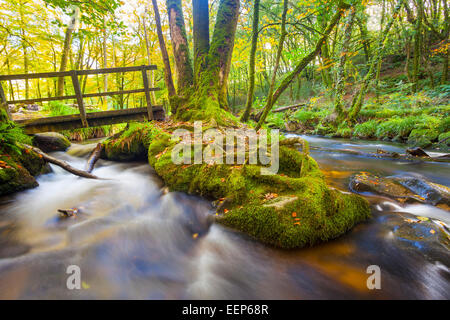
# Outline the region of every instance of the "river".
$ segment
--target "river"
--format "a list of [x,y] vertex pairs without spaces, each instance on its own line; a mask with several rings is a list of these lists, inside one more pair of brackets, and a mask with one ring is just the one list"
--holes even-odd
[[[245,235],[209,222],[213,211],[210,201],[181,193],[165,193],[163,183],[146,163],[118,163],[100,160],[94,173],[106,180],[91,180],[78,178],[52,165],[53,173],[38,178],[40,187],[0,199],[0,299],[450,299],[450,253],[440,242],[408,240],[397,235],[396,230],[416,216],[425,216],[450,226],[450,216],[448,211],[431,206],[419,204],[402,205],[381,197],[366,195],[372,206],[373,218],[355,227],[352,231],[338,239],[312,248],[293,250],[279,250],[259,243]],[[363,171],[384,175],[403,174],[423,177],[433,182],[450,186],[450,165],[445,163],[417,162],[381,159],[351,154],[348,150],[368,152],[381,148],[388,151],[404,151],[405,146],[381,142],[305,137],[310,143],[312,156],[317,160],[330,185],[346,191],[350,175]],[[74,144],[66,153],[58,152],[53,155],[83,169],[90,150],[96,145],[92,143],[83,145]],[[375,264],[381,269],[381,290],[368,290],[366,268]],[[82,290],[69,290],[66,285],[69,275],[65,272],[73,264],[81,269]],[[57,209],[80,208],[77,218],[58,218]]]

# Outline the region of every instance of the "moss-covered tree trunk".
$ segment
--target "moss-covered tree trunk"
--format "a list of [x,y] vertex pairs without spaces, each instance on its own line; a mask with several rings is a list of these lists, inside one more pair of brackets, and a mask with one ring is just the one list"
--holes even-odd
[[201,76],[203,82],[198,85],[214,88],[217,93],[218,102],[220,107],[224,109],[228,109],[227,96],[227,88],[228,76],[230,71],[232,54],[239,13],[240,4],[240,0],[222,0],[219,5],[214,31],[208,56],[207,63],[208,67]]
[[334,111],[337,115],[338,121],[345,117],[344,113],[343,102],[343,98],[345,91],[345,69],[347,58],[349,52],[350,42],[356,13],[356,9],[353,5],[347,18],[345,27],[344,36],[339,63],[337,68],[336,75],[335,94],[334,107]]
[[181,0],[166,0],[167,8],[169,19],[170,33],[171,37],[176,69],[177,79],[178,95],[184,96],[186,92],[193,84],[193,70],[186,33],[185,25]]
[[377,47],[373,56],[372,56],[368,72],[363,79],[360,86],[359,92],[354,96],[350,110],[348,115],[348,119],[352,121],[356,118],[360,111],[371,80],[375,71],[375,67],[376,67],[379,60],[383,55],[387,41],[388,35],[391,28],[405,0],[399,0],[388,23],[386,27],[381,34],[378,43]]
[[199,77],[202,72],[206,69],[207,65],[206,59],[209,51],[210,32],[209,31],[209,11],[208,0],[192,0],[193,8],[193,33],[194,55],[194,65],[195,83],[198,83]]
[[246,122],[248,121],[253,103],[254,96],[255,82],[255,60],[256,56],[258,35],[259,17],[259,12],[260,0],[255,0],[253,12],[252,38],[251,48],[249,58],[249,64],[248,75],[249,79],[247,96],[245,109],[241,119],[242,122]]
[[213,35],[209,42],[209,32],[205,31],[206,25],[209,25],[208,8],[208,1],[194,1],[194,60],[192,64],[184,23],[184,19],[180,0],[167,0],[171,38],[172,39],[177,75],[178,98],[175,118],[182,121],[203,120],[209,120],[213,118],[218,122],[227,121],[233,118],[228,112],[227,93],[227,85],[231,64],[231,60],[239,11],[239,0],[220,0]]
[[423,5],[422,0],[417,0],[417,14],[415,30],[414,50],[413,71],[413,86],[412,88],[415,93],[418,88],[418,83],[420,68],[421,47],[422,33],[422,25],[423,9]]
[[[444,60],[441,79],[441,84],[443,85],[447,83],[448,77],[449,61],[450,55],[450,51],[447,47],[447,49],[443,56]],[[444,39],[448,39],[450,28],[450,20],[448,7],[447,0],[442,0],[442,5],[444,9],[444,18],[445,22],[444,33]]]

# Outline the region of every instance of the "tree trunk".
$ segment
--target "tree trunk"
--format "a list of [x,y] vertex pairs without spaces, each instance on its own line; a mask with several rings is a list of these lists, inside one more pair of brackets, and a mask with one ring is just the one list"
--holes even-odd
[[[107,68],[108,67],[107,60],[107,32],[106,27],[107,29],[105,17],[104,19],[103,17],[103,31],[102,29],[103,37],[103,42],[102,46],[103,50],[103,68]],[[108,79],[107,74],[104,74],[104,81],[103,86],[104,84],[103,92],[107,92],[108,90]],[[106,96],[105,98],[105,102],[107,100]]]
[[207,65],[207,57],[209,50],[210,46],[209,41],[210,41],[209,28],[209,13],[208,0],[192,0],[193,8],[193,33],[194,55],[194,65],[195,83],[198,83],[200,74],[206,69]]
[[259,10],[260,0],[255,0],[253,14],[252,39],[250,54],[249,58],[249,62],[248,77],[249,75],[248,89],[245,110],[241,118],[241,122],[247,122],[250,114],[253,103],[254,96],[255,82],[255,60],[256,56],[258,35],[259,17]]
[[[166,86],[168,90],[169,101],[176,96],[175,87],[173,81],[172,74],[169,57],[165,42],[162,31],[161,22],[159,11],[157,3],[157,0],[152,0],[152,3],[155,16],[155,21],[158,37],[161,54],[163,59],[164,67],[164,78]],[[172,113],[176,114],[176,106],[175,108],[171,102]]]
[[417,14],[415,30],[414,52],[413,69],[413,92],[417,92],[420,68],[421,47],[422,29],[423,6],[422,0],[417,0]]
[[[147,58],[148,64],[151,65],[151,56],[149,39],[147,29],[145,15],[146,17],[146,13],[143,18],[143,25],[145,42],[146,46]],[[149,79],[149,85],[152,89],[154,86],[154,80],[153,71],[148,71],[149,74],[150,72]],[[152,105],[156,105],[156,100],[155,91],[151,91],[150,96]]]
[[171,36],[177,74],[178,95],[184,96],[187,89],[191,88],[193,84],[193,72],[191,60],[189,53],[189,47],[187,39],[181,0],[167,0],[167,9],[169,18],[170,34]]
[[240,0],[222,0],[219,5],[213,36],[208,56],[208,67],[202,75],[202,86],[216,89],[219,106],[224,109],[228,109],[227,96],[227,83],[231,65],[231,61],[238,18],[239,14]]
[[[25,24],[24,17],[22,9],[20,6],[21,31],[21,37],[22,37],[21,41],[22,49],[23,49],[24,73],[28,73],[28,59],[27,46],[25,38]],[[29,90],[30,92],[29,85],[29,81],[27,78],[25,81],[25,98],[29,100]]]
[[352,5],[349,15],[347,19],[344,34],[344,38],[340,58],[339,64],[337,68],[336,79],[335,92],[334,111],[337,115],[338,120],[344,118],[344,110],[342,106],[343,102],[343,98],[345,91],[345,69],[347,58],[347,54],[349,53],[349,49],[353,27],[356,11],[355,7]]
[[[378,103],[379,99],[379,94],[378,90],[380,74],[381,73],[382,57],[380,58],[378,62],[377,67],[375,81],[375,88],[376,100]],[[383,30],[383,25],[385,20],[386,12],[386,4],[384,0],[382,3],[382,14],[380,26],[380,34]]]
[[[73,29],[69,26],[66,30],[64,43],[63,50],[61,57],[61,61],[59,71],[61,72],[66,71],[70,48],[72,40]],[[58,78],[57,89],[57,95],[59,96],[63,96],[64,94],[64,77],[60,77]]]
[[384,31],[380,35],[377,47],[373,56],[371,59],[369,70],[365,76],[361,84],[359,92],[355,96],[352,102],[352,105],[348,117],[349,120],[354,120],[359,113],[361,109],[368,87],[370,81],[378,61],[383,55],[387,41],[388,34],[396,18],[398,13],[404,2],[404,0],[399,0],[394,10],[393,14]]

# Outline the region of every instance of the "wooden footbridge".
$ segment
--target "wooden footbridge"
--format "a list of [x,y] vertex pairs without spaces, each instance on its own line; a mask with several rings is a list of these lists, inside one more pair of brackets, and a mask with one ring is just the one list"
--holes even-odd
[[[162,106],[152,105],[149,92],[161,90],[158,88],[150,88],[147,70],[157,70],[156,65],[145,65],[141,66],[110,68],[86,70],[76,70],[61,72],[37,73],[32,74],[0,75],[0,105],[6,108],[9,118],[8,104],[28,104],[48,101],[67,100],[76,100],[79,110],[79,114],[23,120],[16,120],[15,122],[21,125],[28,134],[43,132],[57,131],[71,129],[92,127],[111,124],[124,123],[132,121],[145,121],[154,120],[161,121],[165,119],[165,114]],[[1,82],[3,81],[48,78],[55,78],[70,77],[74,88],[75,95],[19,100],[7,100]],[[84,94],[80,87],[79,76],[117,73],[124,73],[126,72],[141,72],[142,75],[144,88],[140,89]],[[97,112],[91,112],[87,113],[85,107],[83,98],[98,97],[130,94],[134,93],[145,93],[146,103],[147,106],[143,108],[135,108]]]

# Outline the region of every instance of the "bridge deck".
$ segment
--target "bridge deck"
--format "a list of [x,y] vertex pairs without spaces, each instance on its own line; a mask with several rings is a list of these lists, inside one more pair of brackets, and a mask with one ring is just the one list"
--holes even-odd
[[[49,132],[80,128],[84,128],[80,114],[35,119],[17,120],[15,122],[23,126],[25,133],[30,134],[45,132]],[[148,121],[148,108],[133,108],[131,109],[116,110],[108,111],[87,113],[86,117],[90,127],[122,123],[133,121]],[[153,116],[154,120],[161,121],[165,119],[164,109],[160,106],[153,106]]]

